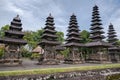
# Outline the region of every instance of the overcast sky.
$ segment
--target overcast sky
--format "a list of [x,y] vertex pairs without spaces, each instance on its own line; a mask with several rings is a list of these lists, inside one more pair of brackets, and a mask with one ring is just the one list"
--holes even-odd
[[120,0],[0,0],[0,27],[1,27],[6,24],[10,24],[11,20],[18,14],[19,14],[22,21],[23,26],[23,30],[30,30],[35,31],[39,29],[40,29],[45,26],[44,23],[45,25],[46,16],[47,18],[50,12],[54,18],[55,22],[56,30],[59,31],[63,31],[65,34],[68,26],[70,16],[74,13],[77,17],[78,23],[80,27],[80,30],[89,30],[91,22],[92,9],[95,4],[98,5],[104,29],[104,30],[107,34],[108,24],[109,26],[110,22],[113,24],[116,31],[118,35],[119,40],[120,38]]

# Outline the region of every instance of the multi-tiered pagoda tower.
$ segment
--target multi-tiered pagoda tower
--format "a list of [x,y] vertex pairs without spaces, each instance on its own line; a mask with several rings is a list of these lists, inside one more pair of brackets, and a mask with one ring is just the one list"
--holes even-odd
[[99,10],[97,5],[96,4],[93,8],[92,17],[92,21],[90,22],[92,22],[91,26],[93,26],[89,29],[91,30],[90,35],[91,33],[90,38],[92,41],[92,42],[86,44],[86,46],[92,48],[92,52],[89,58],[91,61],[94,61],[97,62],[95,61],[100,62],[107,61],[108,60],[107,55],[107,47],[110,45],[102,40],[106,37],[102,34],[104,33],[103,28],[101,25],[102,25],[101,20],[99,14]]
[[58,64],[58,61],[56,59],[56,46],[60,44],[61,43],[57,41],[57,37],[54,24],[54,19],[51,15],[51,13],[47,18],[46,22],[45,26],[46,25],[44,29],[43,35],[42,36],[42,40],[40,44],[44,49],[45,50],[43,56],[43,60],[39,61],[39,64]]
[[108,42],[113,45],[117,45],[118,38],[117,40],[116,36],[117,37],[116,33],[112,24],[110,23],[108,31]]
[[79,48],[80,50],[82,46],[83,48],[83,43],[82,45],[80,41],[81,41],[80,33],[79,30],[80,32],[79,28],[76,17],[74,14],[70,17],[69,27],[68,25],[68,31],[67,29],[68,33],[67,36],[68,36],[66,40],[66,44],[65,45],[68,49],[69,47],[69,52],[68,57],[69,58],[65,59],[65,63],[74,63],[72,64],[77,63],[81,63],[83,59],[82,52],[83,51],[80,52]]
[[103,41],[101,40],[105,38],[104,35],[101,35],[105,32],[102,30],[104,28],[100,25],[102,25],[101,20],[99,14],[98,8],[99,7],[95,6],[93,7],[92,20],[91,22],[93,23],[90,25],[93,27],[90,28],[91,32],[90,31],[91,35],[90,39],[93,39],[91,40],[96,42],[97,41]]
[[5,31],[5,37],[3,38],[1,38],[0,42],[4,43],[6,48],[5,51],[4,58],[4,62],[8,62],[12,63],[17,62],[21,63],[21,58],[20,60],[21,56],[20,49],[21,45],[25,45],[26,43],[27,42],[23,40],[24,32],[22,32],[22,27],[21,18],[20,20],[19,15],[17,15],[13,20],[11,23],[10,27],[8,31]]
[[109,52],[110,58],[112,62],[116,62],[120,61],[120,47],[117,46],[117,41],[118,41],[116,33],[112,24],[110,23],[108,31],[108,42],[113,45],[109,48]]

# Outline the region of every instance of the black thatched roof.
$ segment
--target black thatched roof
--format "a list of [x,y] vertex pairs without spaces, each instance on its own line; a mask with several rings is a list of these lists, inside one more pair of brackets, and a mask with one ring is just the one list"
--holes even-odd
[[71,28],[70,28],[66,31],[70,32],[68,31],[74,31],[72,30],[77,31],[81,31],[73,27]]
[[55,30],[54,23],[54,19],[51,14],[46,18],[46,24],[45,25],[47,26],[45,26],[43,34],[41,39],[43,40],[38,44],[43,45],[56,45],[61,44],[57,41],[57,37],[56,32],[58,31]]
[[46,33],[42,35],[42,38],[49,38],[47,37],[53,38],[57,38],[57,35]]
[[44,28],[44,29],[48,29],[53,30],[55,29],[55,26],[52,26],[47,24]]
[[22,23],[21,22],[13,21],[12,20],[11,24],[20,25],[21,27]]
[[80,36],[80,32],[79,34],[77,30],[77,32],[73,31],[75,32],[72,31],[65,36],[68,36],[75,35]]
[[[66,41],[71,40],[76,40],[80,41],[80,38],[74,37],[70,37],[66,39]],[[81,40],[82,40],[82,39],[81,38]]]
[[55,41],[42,40],[39,44],[42,45],[59,45],[60,43],[61,42]]
[[10,24],[10,29],[16,29],[20,31],[22,30],[22,27],[21,26],[11,25]]
[[45,28],[44,33],[56,33],[58,31],[47,29],[46,30]]
[[97,41],[101,41],[101,38],[105,38],[105,36],[103,35],[93,35],[95,36],[90,36],[90,37],[94,42],[94,40]]
[[10,30],[12,30],[19,31],[17,30],[21,31],[22,30],[22,26],[21,19],[20,20],[19,16],[18,14],[15,18],[14,17],[12,22],[11,20]]
[[16,21],[21,22],[21,20],[18,14],[14,19],[13,17],[13,21]]
[[108,47],[109,53],[110,54],[120,54],[120,47],[118,46],[113,46],[109,48]]
[[90,32],[91,34],[98,33],[102,33],[100,34],[104,33],[104,31],[96,30]]
[[79,28],[76,17],[74,14],[70,17],[69,27],[68,25],[68,31],[67,29],[68,33],[67,34],[68,38],[67,36],[65,46],[67,47],[71,47],[71,46],[75,47],[79,47],[84,45],[83,44],[79,42],[81,41],[80,33],[79,30],[80,32]]
[[25,33],[20,31],[9,30],[4,32],[7,34],[14,34],[12,35],[16,34],[14,35],[20,35],[24,36]]
[[107,38],[108,42],[112,44],[112,45],[116,45],[118,40],[117,37],[116,33],[112,24],[110,23],[108,31],[108,37],[107,35],[108,39]]
[[104,35],[101,35],[105,32],[101,30],[104,28],[100,25],[102,25],[101,20],[99,14],[100,16],[98,6],[96,4],[93,8],[92,17],[92,21],[91,19],[92,24],[90,25],[93,26],[89,29],[91,30],[90,35],[91,33],[90,39],[92,39],[92,41],[103,41],[101,40],[105,38]]
[[13,19],[12,23],[11,21],[10,29],[6,31],[5,32],[5,37],[4,38],[0,38],[0,42],[6,44],[17,44],[22,45],[27,43],[24,39],[23,41],[24,32],[20,31],[22,30],[22,25],[21,21],[19,17],[19,15],[18,15],[14,18]]
[[65,46],[68,47],[84,47],[85,45],[81,43],[77,43],[74,42],[70,43],[66,43]]
[[56,48],[56,51],[61,51],[65,50],[65,49],[64,45],[60,45],[56,46],[55,50]]
[[103,29],[103,27],[101,25],[100,27],[96,25],[95,25],[91,27],[90,30],[99,29]]
[[17,15],[14,19],[13,17],[13,21],[11,21],[10,29],[15,30],[16,30],[19,31],[17,30],[21,31],[22,29],[21,25],[22,27],[21,19],[19,17],[19,15]]
[[106,42],[102,41],[96,41],[94,42],[86,43],[85,46],[88,47],[108,47],[112,46],[112,45]]
[[111,47],[107,49],[112,50],[119,50],[120,52],[120,47],[114,46]]
[[16,39],[5,37],[4,38],[0,38],[0,42],[6,44],[18,44],[23,45],[28,43],[24,40],[22,39]]

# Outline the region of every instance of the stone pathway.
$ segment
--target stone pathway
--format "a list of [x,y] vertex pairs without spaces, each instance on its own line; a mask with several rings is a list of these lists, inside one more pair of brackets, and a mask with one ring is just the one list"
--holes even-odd
[[100,64],[91,64],[87,63],[83,64],[66,64],[52,65],[36,65],[37,61],[33,61],[28,59],[23,59],[23,64],[21,65],[17,65],[11,66],[0,64],[0,71],[7,71],[20,70],[24,70],[33,69],[37,69],[41,68],[39,69],[48,68],[56,68],[69,67],[75,67],[85,66],[89,66],[93,65],[91,66],[98,65],[102,65]]

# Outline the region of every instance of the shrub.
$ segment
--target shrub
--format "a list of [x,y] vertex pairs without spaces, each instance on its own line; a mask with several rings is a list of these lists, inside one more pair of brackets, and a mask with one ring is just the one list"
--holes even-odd
[[21,51],[22,57],[25,57],[30,58],[32,54],[32,53],[27,50],[28,49],[22,48]]
[[120,78],[120,74],[115,74],[107,76],[107,80],[119,80]]
[[0,57],[1,59],[4,54],[4,47],[0,47]]
[[40,54],[36,53],[32,53],[31,58],[32,59],[38,59],[40,56]]
[[2,49],[0,49],[0,58],[3,56],[4,52],[4,50]]
[[65,49],[66,50],[59,52],[63,55],[64,55],[65,58],[67,58],[69,53],[69,48]]

